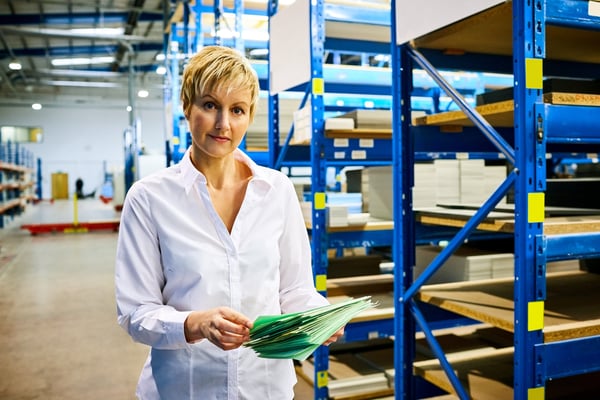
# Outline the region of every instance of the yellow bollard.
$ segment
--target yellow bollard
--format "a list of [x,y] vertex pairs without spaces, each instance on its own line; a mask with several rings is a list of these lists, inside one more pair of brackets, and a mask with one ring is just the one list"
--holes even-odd
[[73,205],[74,203],[73,218],[73,222],[72,226],[63,230],[64,233],[84,233],[89,231],[86,227],[81,227],[79,226],[78,215],[78,199],[77,194],[74,194],[74,198]]

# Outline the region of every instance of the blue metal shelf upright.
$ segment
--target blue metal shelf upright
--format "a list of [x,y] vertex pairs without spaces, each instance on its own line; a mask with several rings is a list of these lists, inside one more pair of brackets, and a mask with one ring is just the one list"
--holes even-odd
[[[340,50],[357,52],[390,54],[389,37],[383,42],[370,41],[367,37],[359,40],[325,37],[325,23],[334,21],[339,23],[358,22],[389,30],[389,10],[376,10],[366,13],[355,6],[326,5],[323,0],[302,2],[308,10],[309,30],[310,76],[306,76],[306,80],[284,90],[305,93],[299,108],[310,106],[311,133],[309,153],[303,163],[311,168],[312,223],[310,229],[315,284],[318,290],[326,295],[327,285],[328,249],[340,247],[356,247],[357,243],[368,246],[391,245],[392,230],[367,232],[363,231],[335,233],[327,229],[327,187],[326,176],[328,167],[379,165],[391,163],[391,152],[388,144],[390,139],[375,139],[367,146],[361,147],[360,140],[355,138],[343,139],[346,147],[342,150],[336,147],[335,139],[325,137],[325,116],[332,103],[325,100],[326,96],[363,93],[391,98],[389,74],[386,82],[376,82],[372,79],[366,84],[364,75],[373,71],[368,70],[342,78],[335,74],[335,66],[325,64],[325,52],[329,50]],[[270,166],[277,168],[303,161],[290,160],[290,153],[302,146],[289,146],[290,140],[294,132],[294,126],[290,131],[284,144],[279,144],[279,91],[269,94],[270,125],[269,130]],[[322,346],[316,350],[313,356],[314,370],[314,398],[321,400],[329,399],[329,348]],[[374,331],[381,339],[392,334],[392,319],[348,324],[346,331],[346,341],[374,339]],[[277,1],[271,1],[269,12],[271,19],[279,13]],[[352,150],[361,149],[367,156],[357,159],[352,157]],[[273,48],[271,43],[269,68],[273,68]],[[372,77],[381,78],[384,74],[373,72]],[[275,37],[271,27],[270,36]],[[352,107],[348,111],[361,107]],[[289,70],[295,69],[290,65]]]
[[[424,317],[416,298],[424,283],[469,236],[509,190],[514,189],[514,316],[513,399],[541,400],[549,397],[546,388],[549,381],[600,371],[600,336],[597,332],[577,334],[567,340],[544,341],[545,305],[551,294],[546,291],[546,263],[550,261],[596,258],[600,255],[600,232],[545,233],[546,155],[573,145],[580,154],[597,153],[600,140],[600,107],[592,105],[558,105],[543,101],[543,81],[546,76],[600,78],[600,54],[596,48],[600,38],[600,4],[594,1],[580,0],[538,0],[488,1],[477,10],[467,10],[463,16],[435,29],[455,25],[457,31],[468,26],[470,17],[487,12],[489,29],[495,33],[494,43],[485,43],[484,29],[476,32],[482,37],[481,46],[465,44],[464,56],[445,57],[443,46],[427,40],[428,31],[408,37],[400,24],[401,14],[412,8],[408,0],[394,0],[392,4],[392,48],[394,108],[394,199],[395,230],[394,234],[395,284],[395,399],[419,399],[413,366],[415,359],[415,330],[417,325],[422,329],[454,392],[461,399],[470,398],[468,388],[464,387]],[[472,120],[474,127],[464,130],[478,130],[508,162],[512,169],[507,178],[450,241],[448,245],[417,280],[413,280],[415,237],[415,223],[411,197],[416,140],[422,127],[411,125],[410,97],[413,64],[425,69],[458,103],[461,97],[442,78],[433,64],[447,68],[493,71],[498,69],[513,75],[514,97],[514,118],[512,130],[496,129],[468,104],[461,104],[461,110]],[[432,0],[419,4],[422,13],[441,12],[433,8],[443,3]],[[495,31],[490,21],[502,21],[502,31]],[[486,46],[494,48],[486,54],[476,51]],[[456,151],[462,151],[460,140],[456,139]],[[462,43],[454,41],[454,49],[461,49]],[[444,32],[437,32],[437,38],[444,38]],[[571,31],[576,39],[569,43]]]

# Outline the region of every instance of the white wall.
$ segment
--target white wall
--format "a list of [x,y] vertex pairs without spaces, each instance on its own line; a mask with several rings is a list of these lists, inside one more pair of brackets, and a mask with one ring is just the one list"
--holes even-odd
[[[129,124],[129,115],[125,108],[99,104],[92,106],[56,106],[46,107],[39,111],[34,111],[28,106],[0,106],[0,125],[39,126],[43,128],[44,139],[42,143],[31,143],[25,145],[35,157],[41,159],[42,179],[42,199],[51,198],[51,174],[55,172],[66,172],[69,176],[69,194],[75,192],[75,180],[80,176],[84,181],[84,192],[90,192],[95,189],[99,189],[103,182],[105,164],[109,171],[122,169],[124,164],[123,133]],[[162,102],[158,101],[137,107],[136,114],[141,120],[142,132],[142,143],[148,151],[164,153],[165,143],[165,114]]]

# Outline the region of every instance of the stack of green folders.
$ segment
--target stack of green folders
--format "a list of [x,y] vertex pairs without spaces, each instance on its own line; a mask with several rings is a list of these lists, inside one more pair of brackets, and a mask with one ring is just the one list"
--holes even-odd
[[323,343],[360,312],[375,306],[371,301],[370,296],[366,296],[301,312],[269,316],[261,316],[256,319],[250,333],[250,340],[244,344],[256,351],[260,357],[267,358],[289,359],[304,360],[313,353],[315,349]]

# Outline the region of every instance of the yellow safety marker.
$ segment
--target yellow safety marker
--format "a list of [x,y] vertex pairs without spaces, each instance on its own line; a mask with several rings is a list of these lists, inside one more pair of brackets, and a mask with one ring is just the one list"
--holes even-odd
[[314,78],[312,81],[312,93],[315,95],[323,95],[324,93],[324,79],[322,78]]
[[78,221],[78,198],[77,194],[74,194],[74,198],[73,202],[74,206],[73,219],[73,225],[77,226],[79,224]]
[[525,66],[526,80],[525,84],[528,89],[543,89],[543,63],[542,59],[534,58],[527,58],[525,61]]
[[544,192],[533,192],[528,194],[528,212],[527,217],[528,223],[539,223],[544,222],[545,216],[545,196]]
[[314,194],[314,208],[318,210],[322,210],[326,208],[326,196],[324,192],[318,192]]
[[326,291],[327,285],[327,275],[323,274],[322,274],[315,276],[315,287],[318,291],[322,292]]
[[528,391],[528,397],[527,395],[528,400],[545,400],[545,387],[537,387],[533,388],[529,388]]
[[528,303],[528,331],[540,330],[544,328],[544,301],[534,301]]
[[328,385],[328,372],[326,371],[318,371],[317,374],[317,386],[320,388],[324,387]]
[[78,198],[77,194],[74,194],[73,201],[74,206],[73,217],[73,225],[70,227],[64,229],[62,233],[84,233],[88,232],[88,228],[79,226],[78,215]]

